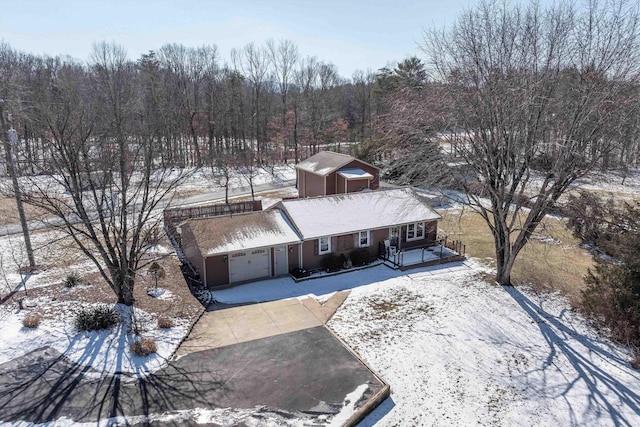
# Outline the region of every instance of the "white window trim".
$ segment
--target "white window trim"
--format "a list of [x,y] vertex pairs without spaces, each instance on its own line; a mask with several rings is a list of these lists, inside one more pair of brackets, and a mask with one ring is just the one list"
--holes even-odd
[[[421,221],[413,223],[407,224],[405,236],[406,236],[406,241],[412,241],[424,239],[425,235],[425,222]],[[413,226],[414,230],[414,237],[410,238],[409,235],[409,226]],[[421,235],[418,235],[418,224],[422,224],[421,231],[422,231]]]
[[[370,231],[368,230],[364,230],[366,231],[362,231],[358,232],[357,237],[358,241],[357,239],[358,247],[360,248],[369,247],[371,244],[370,237]],[[361,242],[362,238],[362,233],[366,233],[366,244],[362,244]]]
[[[323,236],[325,237],[320,237],[318,240],[318,254],[321,255],[331,253],[331,237],[329,236]],[[327,250],[325,251],[322,250],[322,242],[323,238],[327,240]]]

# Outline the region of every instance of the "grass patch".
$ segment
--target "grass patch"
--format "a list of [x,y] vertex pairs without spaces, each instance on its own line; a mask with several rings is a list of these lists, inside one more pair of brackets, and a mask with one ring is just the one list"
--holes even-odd
[[[20,221],[15,198],[13,197],[0,196],[0,225],[16,223]],[[24,202],[23,207],[27,218],[32,219],[43,218],[47,215],[45,211],[39,208],[30,205]]]
[[384,297],[380,295],[373,295],[364,298],[369,308],[362,318],[364,320],[374,320],[397,321],[416,318],[420,316],[420,313],[431,313],[431,308],[427,301],[423,300],[422,296],[407,289],[398,289],[392,294],[392,298]]
[[[577,304],[580,298],[580,292],[585,288],[584,279],[588,269],[594,265],[591,255],[579,246],[580,242],[573,237],[570,231],[566,228],[564,220],[547,216],[533,237],[518,255],[512,274],[512,281],[516,284],[529,284],[540,290],[557,290],[569,298],[571,302]],[[481,259],[495,266],[495,252],[493,238],[487,225],[480,215],[469,209],[443,211],[440,227],[450,238],[461,240],[466,246],[467,255]]]

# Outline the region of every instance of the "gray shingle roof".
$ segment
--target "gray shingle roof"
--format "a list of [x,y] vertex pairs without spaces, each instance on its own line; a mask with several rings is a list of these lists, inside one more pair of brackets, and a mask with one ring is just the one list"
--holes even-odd
[[329,151],[322,151],[297,164],[295,168],[325,176],[337,170],[353,161],[359,161],[370,166],[375,167],[374,166],[348,155]]
[[229,216],[200,219],[192,219],[187,222],[195,237],[197,245],[204,256],[209,256],[253,248],[289,244],[300,242],[299,236],[281,211],[277,210],[270,210]]
[[352,232],[382,228],[422,221],[440,220],[441,216],[430,208],[426,199],[410,188],[399,188],[390,190],[370,191],[304,199],[286,200],[276,205],[283,209],[294,224],[304,239],[311,239],[323,236],[347,234]]

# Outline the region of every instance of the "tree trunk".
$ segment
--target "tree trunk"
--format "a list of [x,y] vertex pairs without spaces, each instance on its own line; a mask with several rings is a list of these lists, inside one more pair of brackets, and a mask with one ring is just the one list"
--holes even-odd
[[118,288],[118,303],[125,304],[123,305],[131,306],[134,304],[135,300],[133,293],[135,278],[131,272],[127,273],[123,273],[120,269],[118,272],[118,279],[119,279],[117,284]]

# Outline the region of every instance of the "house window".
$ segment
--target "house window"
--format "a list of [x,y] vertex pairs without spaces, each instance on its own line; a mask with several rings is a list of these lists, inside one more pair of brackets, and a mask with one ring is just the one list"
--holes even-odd
[[358,233],[358,239],[359,247],[366,247],[370,246],[370,233],[367,229],[367,231],[362,231]]
[[409,241],[416,240],[424,238],[424,222],[418,222],[412,223],[407,225],[406,234],[406,240]]
[[318,245],[320,255],[326,254],[331,252],[330,237],[326,236],[327,237],[323,237],[319,238],[319,247]]

